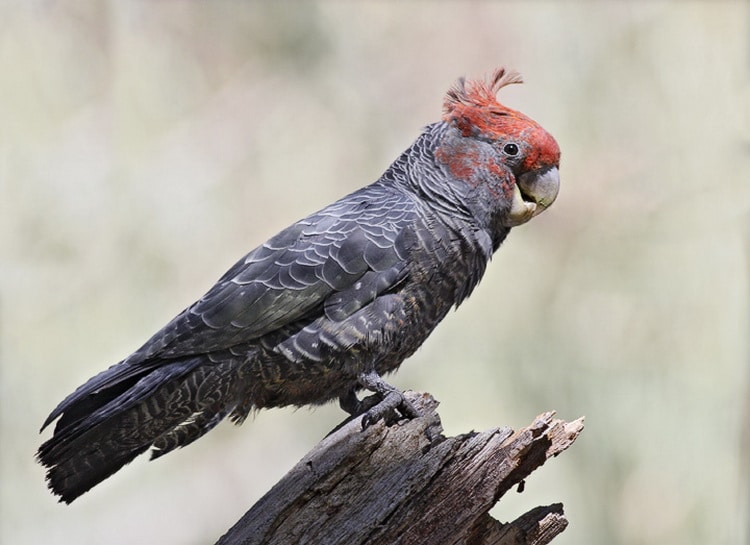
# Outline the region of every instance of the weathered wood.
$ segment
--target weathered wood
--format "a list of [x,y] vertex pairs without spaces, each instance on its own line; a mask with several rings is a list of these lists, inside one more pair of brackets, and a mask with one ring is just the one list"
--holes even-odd
[[437,411],[438,403],[429,395],[410,392],[406,395],[424,416],[388,426],[381,422],[363,431],[360,417],[348,420],[325,438],[239,520],[219,541],[217,545],[345,544],[392,545],[396,544],[475,545],[545,544],[567,527],[561,504],[535,508],[512,522],[503,525],[486,514],[509,489],[519,484],[535,469],[570,446],[583,429],[583,418],[569,423],[553,418],[553,412],[541,414],[529,426],[514,433],[509,427],[445,438]]

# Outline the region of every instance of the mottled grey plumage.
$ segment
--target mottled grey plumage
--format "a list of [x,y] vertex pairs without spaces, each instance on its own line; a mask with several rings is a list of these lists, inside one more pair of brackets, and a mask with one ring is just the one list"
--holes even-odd
[[[487,193],[484,182],[455,177],[456,165],[435,155],[461,151],[466,138],[457,124],[445,121],[431,125],[377,182],[351,194],[287,228],[236,263],[201,299],[186,309],[126,359],[91,379],[69,396],[49,415],[44,427],[59,417],[53,437],[40,447],[37,458],[48,468],[49,487],[68,503],[151,447],[153,458],[194,441],[227,416],[240,423],[253,408],[326,403],[337,398],[350,412],[368,408],[358,403],[354,392],[368,386],[383,398],[394,392],[378,378],[396,368],[422,344],[449,309],[464,300],[478,283],[491,256],[511,229],[505,224],[512,205],[506,194]],[[497,144],[471,139],[481,153],[498,155]]]

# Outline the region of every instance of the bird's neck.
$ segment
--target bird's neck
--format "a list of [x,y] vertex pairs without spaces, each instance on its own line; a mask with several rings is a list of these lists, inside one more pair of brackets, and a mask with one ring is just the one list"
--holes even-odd
[[421,135],[408,150],[391,165],[384,178],[389,178],[391,182],[401,186],[404,191],[413,196],[426,213],[432,214],[459,236],[482,253],[488,260],[509,233],[510,229],[497,224],[484,208],[484,203],[473,203],[466,184],[452,176],[435,154],[450,141],[456,138],[456,130],[444,122],[439,122],[427,126]]

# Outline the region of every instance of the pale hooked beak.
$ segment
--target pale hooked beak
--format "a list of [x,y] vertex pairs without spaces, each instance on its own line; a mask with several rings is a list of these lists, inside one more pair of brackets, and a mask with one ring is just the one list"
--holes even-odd
[[505,227],[514,227],[525,223],[545,210],[553,203],[557,196],[559,188],[559,172],[557,167],[549,167],[541,170],[529,172],[519,176],[514,187],[511,208],[505,222]]

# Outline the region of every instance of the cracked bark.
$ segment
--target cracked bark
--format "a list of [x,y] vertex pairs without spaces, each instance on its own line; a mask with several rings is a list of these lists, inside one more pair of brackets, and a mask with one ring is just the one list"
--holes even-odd
[[583,429],[583,418],[568,423],[554,418],[552,412],[542,413],[528,426],[515,432],[506,427],[445,438],[436,408],[438,404],[430,395],[408,392],[407,396],[424,416],[388,426],[381,422],[363,431],[360,416],[346,421],[325,438],[258,502],[218,541],[217,545],[330,544],[406,545],[428,543],[435,545],[542,545],[548,543],[568,526],[561,504],[537,507],[508,523],[500,523],[487,513],[508,490],[520,483],[535,469],[570,446]]

